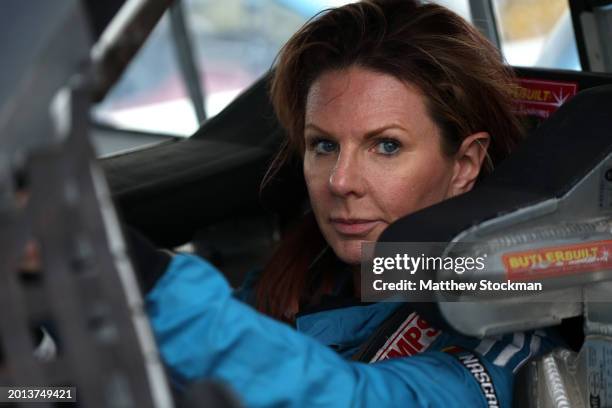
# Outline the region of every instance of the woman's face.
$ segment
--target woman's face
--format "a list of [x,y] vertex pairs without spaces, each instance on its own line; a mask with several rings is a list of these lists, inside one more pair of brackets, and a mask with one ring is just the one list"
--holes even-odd
[[440,131],[427,114],[423,96],[417,89],[389,75],[358,67],[329,71],[323,74],[313,83],[307,96],[304,136],[305,140],[304,173],[313,211],[323,235],[338,257],[348,264],[360,263],[362,241],[375,241],[388,225],[403,216],[448,198],[453,169],[453,160],[442,154]]

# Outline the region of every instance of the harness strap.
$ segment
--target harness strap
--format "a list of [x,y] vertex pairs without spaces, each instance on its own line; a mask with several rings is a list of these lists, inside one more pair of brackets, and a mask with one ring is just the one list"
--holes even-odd
[[[396,357],[405,357],[417,354],[426,350],[440,334],[439,330],[432,327],[416,313],[410,304],[403,304],[387,318],[367,340],[362,345],[359,350],[352,358],[352,360],[370,363]],[[489,408],[499,408],[499,400],[492,377],[479,356],[458,346],[450,346],[441,351],[454,356],[470,374],[478,384],[481,392]]]

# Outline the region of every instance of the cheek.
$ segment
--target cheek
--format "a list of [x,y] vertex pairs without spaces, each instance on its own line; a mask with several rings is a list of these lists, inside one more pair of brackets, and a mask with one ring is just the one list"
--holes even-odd
[[416,184],[412,177],[394,177],[389,174],[387,176],[377,177],[373,173],[370,178],[370,184],[371,196],[376,205],[385,215],[386,221],[392,222],[401,216],[411,212],[416,200],[415,193],[421,190]]
[[393,222],[399,218],[441,201],[445,198],[450,178],[450,171],[446,162],[440,162],[437,166],[423,160],[421,163],[413,162],[409,165],[405,165],[383,173],[372,171],[369,184],[372,195],[378,206],[385,213],[387,222]]

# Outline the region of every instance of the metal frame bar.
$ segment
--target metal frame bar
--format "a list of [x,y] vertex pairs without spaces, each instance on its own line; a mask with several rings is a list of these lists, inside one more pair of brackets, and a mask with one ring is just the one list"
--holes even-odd
[[569,0],[569,3],[576,42],[581,66],[583,71],[600,72],[608,72],[612,71],[612,48],[608,37],[610,30],[604,30],[602,26],[612,24],[612,19],[603,13],[612,13],[609,8],[612,4],[612,0]]
[[494,7],[491,0],[471,0],[469,1],[473,24],[501,51],[501,46]]
[[182,76],[192,103],[197,119],[200,124],[206,120],[205,101],[205,92],[199,77],[200,68],[195,57],[191,39],[185,17],[181,0],[176,0],[169,10],[172,36]]

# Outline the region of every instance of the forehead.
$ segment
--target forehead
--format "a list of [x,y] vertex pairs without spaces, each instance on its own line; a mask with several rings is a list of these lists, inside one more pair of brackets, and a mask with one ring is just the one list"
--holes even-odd
[[390,75],[359,67],[353,67],[345,69],[324,72],[312,85],[307,96],[305,118],[305,125],[312,124],[327,130],[339,132],[349,130],[364,131],[394,123],[416,130],[432,125],[426,110],[424,97],[417,88]]

